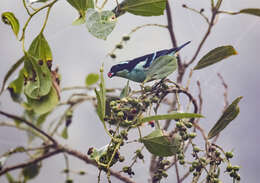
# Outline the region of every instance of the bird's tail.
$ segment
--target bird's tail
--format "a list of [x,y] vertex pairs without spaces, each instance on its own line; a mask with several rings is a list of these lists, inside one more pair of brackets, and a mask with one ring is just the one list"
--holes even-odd
[[190,41],[187,42],[180,46],[175,48],[169,49],[169,54],[172,53],[170,54],[174,54],[190,43],[192,42]]

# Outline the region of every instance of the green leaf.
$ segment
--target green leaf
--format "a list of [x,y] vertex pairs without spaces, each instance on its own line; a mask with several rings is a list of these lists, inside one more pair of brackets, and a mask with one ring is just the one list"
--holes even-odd
[[34,178],[39,174],[41,166],[39,163],[34,163],[32,164],[28,166],[27,166],[24,168],[23,169],[22,173],[25,179],[25,180],[29,180]]
[[16,182],[12,176],[10,176],[12,175],[7,172],[6,175],[6,179],[7,179],[9,183],[16,183]]
[[69,128],[65,127],[64,128],[61,135],[64,139],[68,139],[68,129]]
[[123,89],[120,94],[120,99],[121,99],[128,96],[130,93],[131,92],[131,88],[129,86],[129,80],[128,80],[126,85]]
[[115,14],[111,11],[102,11],[100,12],[93,9],[88,9],[86,15],[86,25],[90,33],[97,38],[106,40],[108,36],[113,30],[116,24],[116,19]]
[[78,11],[80,15],[79,19],[81,18],[85,18],[85,11],[86,13],[87,9],[92,8],[94,8],[94,4],[93,0],[67,0],[68,3],[72,6]]
[[19,26],[20,28],[19,22],[18,20],[12,12],[4,12],[3,14],[2,12],[1,18],[2,16],[2,20],[5,24],[10,25],[13,31],[17,38],[19,31]]
[[242,97],[238,97],[233,101],[231,105],[229,105],[225,111],[224,111],[222,115],[213,127],[208,134],[208,139],[210,139],[214,137],[220,133],[230,122],[236,118],[240,111],[238,105],[239,101],[243,98]]
[[175,119],[193,118],[202,118],[204,117],[200,114],[192,113],[173,113],[171,114],[157,115],[145,117],[140,119],[139,120],[140,123],[143,123],[155,120],[164,120],[173,119],[177,120]]
[[23,62],[24,61],[24,57],[21,58],[13,65],[12,66],[8,71],[4,78],[2,86],[0,92],[0,96],[4,90],[6,83],[9,78],[15,71]]
[[90,8],[94,8],[94,1],[92,0],[67,0],[68,3],[78,11],[79,15],[79,17],[74,21],[73,21],[72,25],[80,25],[85,23],[86,21],[85,16],[86,18],[86,11]]
[[166,7],[166,0],[124,0],[123,2],[119,4],[119,6],[114,9],[113,12],[115,12],[115,13],[117,17],[125,13],[126,12],[128,12],[135,15],[146,16],[156,16],[163,15]]
[[100,89],[98,92],[95,88],[95,91],[97,99],[97,113],[99,117],[103,124],[104,126],[105,122],[104,122],[106,107],[106,92],[104,80],[103,71],[103,65],[100,71],[100,77],[101,81],[100,84]]
[[41,115],[42,115],[51,111],[56,107],[59,101],[59,98],[57,93],[54,87],[52,87],[50,93],[49,91],[48,95],[44,96],[39,99],[32,99],[28,97],[27,98],[28,104],[36,114]]
[[47,96],[50,91],[52,86],[52,80],[51,73],[45,61],[42,65],[38,63],[37,62],[35,58],[29,55],[27,55],[24,62],[24,66],[26,73],[26,79],[24,91],[27,97],[33,99],[39,99],[43,96]]
[[[52,62],[52,54],[51,49],[48,43],[43,34],[44,33],[40,33],[32,42],[29,48],[28,53],[32,56],[39,60],[39,61],[41,60],[45,62],[49,61],[50,62]],[[47,63],[49,64],[51,63]]]
[[247,8],[249,9],[244,9],[240,10],[239,14],[240,13],[245,14],[255,15],[256,16],[260,16],[260,9],[254,8]]
[[99,149],[93,148],[93,152],[91,154],[90,159],[95,160],[97,162],[98,162],[101,156],[105,154],[106,154],[107,150],[109,146],[107,145]]
[[154,80],[162,79],[165,78],[175,71],[177,68],[177,60],[175,56],[172,56],[166,55],[158,58],[154,61],[152,63],[150,66],[148,72],[147,70],[147,75],[145,81],[143,82],[148,82]]
[[7,160],[8,156],[3,156],[1,157],[0,158],[0,171],[2,169],[5,164]]
[[99,78],[99,74],[91,73],[87,75],[85,83],[86,83],[86,86],[89,86],[94,84],[98,82]]
[[144,137],[141,139],[139,140],[142,142],[149,152],[155,155],[162,157],[171,156],[176,154],[180,148],[181,146],[181,138],[178,134],[174,134],[173,137],[169,137],[168,135],[165,135],[163,131],[159,129],[157,129],[148,135]]
[[37,117],[37,121],[36,125],[37,127],[41,127],[42,125],[46,120],[46,119],[50,113],[50,112],[46,113],[45,113]]
[[24,74],[25,70],[26,69],[22,68],[19,73],[19,76],[13,81],[9,84],[8,89],[13,100],[14,101],[20,103],[22,101],[21,96],[21,95],[23,91],[24,79]]
[[202,58],[195,67],[194,70],[198,70],[206,67],[216,63],[224,59],[237,54],[236,50],[231,46],[227,45],[229,46],[223,46],[216,48],[212,50],[203,57]]

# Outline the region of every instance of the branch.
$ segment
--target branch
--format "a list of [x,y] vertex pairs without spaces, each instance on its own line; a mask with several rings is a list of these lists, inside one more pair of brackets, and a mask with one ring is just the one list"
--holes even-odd
[[[95,161],[88,158],[88,156],[78,151],[65,147],[63,148],[64,152],[65,152],[81,160],[82,160],[88,164],[90,164],[97,167],[98,166],[96,162]],[[118,172],[111,170],[110,169],[110,174],[120,180],[126,183],[136,183],[130,179],[129,178],[122,175]]]
[[11,118],[15,120],[21,121],[28,126],[32,128],[38,132],[46,137],[56,145],[57,144],[56,140],[52,138],[52,137],[42,130],[40,129],[31,122],[30,122],[23,118],[10,114],[0,110],[0,114],[9,118]]
[[[167,20],[168,26],[167,26],[170,36],[173,47],[177,47],[177,45],[178,47],[176,38],[173,28],[172,19],[172,15],[169,3],[169,1],[167,1],[166,4],[166,10]],[[178,69],[178,73],[177,82],[180,83],[182,82],[183,75],[185,71],[184,70],[185,68],[183,66],[180,55],[178,53],[177,57]]]
[[31,165],[41,161],[57,154],[62,152],[62,150],[61,149],[57,149],[53,151],[45,154],[35,159],[28,161],[29,162],[19,164],[5,168],[0,171],[0,176],[4,175],[2,174],[6,174],[6,173],[17,169],[24,168]]

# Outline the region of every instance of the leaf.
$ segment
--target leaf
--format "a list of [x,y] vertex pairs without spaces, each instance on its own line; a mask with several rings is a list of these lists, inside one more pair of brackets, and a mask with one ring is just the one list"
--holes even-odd
[[34,57],[40,61],[41,60],[45,62],[50,61],[48,62],[52,62],[52,54],[51,49],[48,43],[43,34],[44,33],[40,33],[32,42],[30,46],[28,51],[29,55],[33,56]]
[[13,65],[12,66],[8,71],[4,78],[2,86],[0,92],[0,96],[4,90],[6,83],[9,78],[16,70],[23,62],[24,61],[24,57],[21,58]]
[[24,91],[27,97],[34,99],[38,99],[43,96],[47,95],[50,91],[52,86],[52,78],[50,69],[52,64],[52,55],[51,50],[47,41],[42,33],[40,33],[32,42],[28,51],[28,54],[26,54],[24,63],[24,67],[27,73],[27,81],[25,85],[25,89]]
[[88,86],[89,86],[94,84],[98,82],[99,78],[99,74],[91,73],[89,74],[88,74],[86,78],[86,83],[85,81],[87,87]]
[[139,140],[142,142],[149,152],[155,155],[162,157],[175,155],[177,153],[181,146],[181,138],[178,134],[174,134],[173,137],[170,137],[164,134],[162,130],[158,129],[156,130],[153,131],[153,132]]
[[231,105],[228,106],[226,110],[225,110],[220,118],[213,127],[208,134],[208,139],[210,139],[214,137],[220,133],[230,122],[236,118],[240,111],[238,105],[239,101],[244,97],[238,97],[233,101]]
[[19,31],[19,26],[20,28],[19,22],[18,20],[12,12],[4,12],[3,14],[2,12],[1,18],[2,16],[2,20],[5,24],[10,25],[13,31],[17,38]]
[[0,171],[2,169],[5,164],[7,160],[8,156],[3,156],[1,157],[0,158]]
[[28,97],[27,98],[28,104],[36,114],[41,115],[42,115],[51,111],[56,107],[59,101],[58,95],[53,86],[51,89],[51,90],[48,95],[44,96],[39,99],[32,99]]
[[120,94],[120,99],[121,99],[128,96],[131,91],[131,88],[129,86],[129,80],[128,80],[126,85],[123,89]]
[[6,175],[6,179],[7,179],[9,183],[17,183],[11,175],[11,173],[10,175],[7,171]]
[[24,66],[26,73],[26,80],[24,88],[24,92],[28,98],[35,99],[39,99],[43,96],[47,96],[50,91],[52,86],[52,80],[51,73],[46,63],[44,63],[41,65],[38,63],[37,62],[35,58],[29,55],[28,55],[25,57]]
[[116,24],[116,19],[115,14],[111,11],[103,11],[99,12],[93,9],[88,9],[86,15],[86,25],[90,33],[97,38],[106,40],[108,36],[113,30]]
[[100,157],[105,154],[106,154],[106,153],[108,149],[109,145],[107,145],[103,146],[103,147],[99,149],[93,148],[93,152],[91,154],[90,159],[95,160],[97,162],[98,162]]
[[103,65],[102,68],[100,70],[100,78],[101,80],[100,85],[100,89],[98,92],[95,88],[95,91],[97,99],[97,113],[99,117],[103,124],[106,122],[104,122],[106,107],[106,90],[104,81],[103,70]]
[[14,101],[20,103],[22,100],[20,95],[21,95],[23,91],[24,79],[24,72],[25,72],[24,68],[22,68],[19,73],[18,77],[13,81],[9,84],[8,89],[13,100]]
[[61,135],[64,139],[68,139],[68,129],[69,128],[65,127],[64,128]]
[[173,113],[171,114],[157,115],[145,117],[140,119],[139,120],[140,123],[143,123],[155,120],[160,120],[175,119],[192,118],[202,118],[204,117],[200,114],[192,113]]
[[25,167],[24,169],[23,167],[22,173],[24,177],[25,180],[29,180],[34,178],[39,174],[41,166],[39,163],[34,163],[30,165]]
[[165,78],[175,71],[177,68],[177,61],[176,57],[167,55],[157,58],[155,61],[154,60],[150,66],[148,72],[147,70],[147,75],[145,81],[143,82],[148,82],[154,80],[162,79]]
[[117,17],[125,13],[126,12],[128,12],[135,15],[146,16],[156,16],[163,15],[166,7],[166,0],[124,0],[123,2],[119,4],[119,6],[114,9],[113,12],[115,12],[115,13]]
[[247,8],[249,9],[244,9],[240,10],[239,14],[240,13],[245,14],[255,15],[256,16],[260,16],[260,9],[254,8]]
[[203,57],[202,58],[195,67],[194,70],[198,70],[206,67],[216,63],[224,59],[230,57],[228,56],[236,55],[237,53],[233,46],[223,46],[216,48],[212,50]]
[[80,18],[85,18],[85,11],[86,13],[87,9],[92,8],[94,8],[94,4],[93,0],[67,0],[67,2],[77,10],[78,10],[79,14],[80,14]]

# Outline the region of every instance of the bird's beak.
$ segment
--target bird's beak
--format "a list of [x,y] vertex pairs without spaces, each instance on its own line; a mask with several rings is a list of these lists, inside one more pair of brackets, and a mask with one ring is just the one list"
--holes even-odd
[[109,78],[112,78],[113,74],[114,73],[108,72],[108,74],[107,74]]

